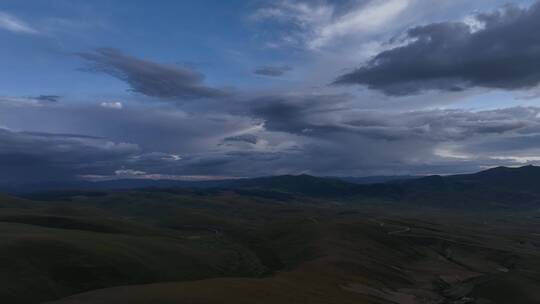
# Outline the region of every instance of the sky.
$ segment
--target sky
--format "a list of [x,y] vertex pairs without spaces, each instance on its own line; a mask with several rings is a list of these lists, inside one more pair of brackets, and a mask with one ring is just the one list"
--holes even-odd
[[1,0],[0,11],[0,183],[27,183],[51,181],[124,179],[122,178],[200,180],[291,174],[308,174],[326,176],[414,175],[466,173],[498,166],[517,166],[540,163],[540,2],[535,0],[512,1],[504,0],[297,0],[165,1]]

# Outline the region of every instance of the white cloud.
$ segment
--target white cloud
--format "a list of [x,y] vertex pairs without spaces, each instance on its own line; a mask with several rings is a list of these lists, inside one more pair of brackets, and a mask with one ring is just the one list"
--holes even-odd
[[115,170],[114,175],[79,175],[79,178],[90,181],[108,181],[122,179],[154,180],[188,181],[212,181],[219,180],[238,179],[244,177],[236,177],[216,175],[176,175],[166,174],[148,173],[143,171],[128,169]]
[[134,170],[130,169],[121,169],[115,171],[115,175],[120,176],[139,176],[144,175],[147,173],[143,171]]
[[180,155],[176,154],[167,154],[162,157],[162,160],[177,161],[179,161],[183,159],[184,158]]
[[388,1],[377,1],[359,9],[350,12],[320,27],[316,32],[316,37],[308,43],[309,48],[316,49],[322,47],[337,38],[357,33],[368,33],[376,31],[383,27],[401,14],[410,4],[410,0],[390,0]]
[[474,157],[468,154],[455,151],[452,148],[448,147],[444,147],[444,145],[441,147],[436,147],[434,150],[434,155],[437,156],[444,158],[450,159],[465,160],[469,160],[474,159]]
[[6,13],[0,11],[0,29],[2,29],[16,33],[31,34],[36,34],[39,32],[33,28],[29,25],[16,17]]
[[283,44],[299,43],[310,49],[319,49],[325,47],[336,39],[350,35],[365,34],[369,34],[377,32],[393,21],[408,8],[413,0],[374,0],[366,5],[358,5],[345,14],[337,14],[335,5],[327,3],[311,4],[307,2],[299,2],[286,0],[272,7],[266,7],[258,10],[252,17],[256,20],[275,20],[281,22],[285,22],[292,23],[299,31],[288,35],[282,36]]
[[123,104],[121,102],[117,102],[118,101],[114,102],[103,102],[99,105],[104,108],[115,109],[119,110],[123,108]]
[[495,160],[509,161],[514,162],[520,164],[526,164],[534,162],[538,162],[540,161],[540,157],[538,156],[534,156],[530,155],[532,156],[492,156],[491,158]]
[[480,20],[475,16],[473,15],[468,15],[470,16],[466,16],[463,20],[463,23],[469,26],[472,33],[477,32],[485,29],[485,22],[484,22]]

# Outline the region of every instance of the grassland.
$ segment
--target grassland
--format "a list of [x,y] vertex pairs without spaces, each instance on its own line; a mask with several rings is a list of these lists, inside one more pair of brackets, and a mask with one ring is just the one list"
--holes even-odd
[[90,194],[74,192],[47,196],[46,202],[2,197],[0,213],[0,297],[7,303],[33,304],[38,303],[70,304],[109,303],[159,304],[178,303],[503,303],[540,304],[540,219],[535,212],[470,212],[433,208],[412,209],[408,206],[383,204],[374,198],[361,200],[312,197],[268,191],[190,190],[153,190],[149,191],[116,191]]

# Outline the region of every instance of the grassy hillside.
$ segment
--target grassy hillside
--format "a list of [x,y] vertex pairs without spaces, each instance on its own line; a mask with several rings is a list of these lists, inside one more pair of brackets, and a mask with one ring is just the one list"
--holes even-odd
[[[38,303],[75,293],[99,288],[130,284],[200,279],[221,276],[259,276],[266,270],[254,253],[224,236],[218,235],[213,231],[198,229],[183,231],[168,229],[113,215],[106,210],[95,211],[93,215],[90,207],[80,206],[81,210],[58,203],[49,203],[48,208],[37,203],[38,207],[21,209],[15,208],[0,209],[0,281],[3,287],[0,291],[0,297],[8,303]],[[17,207],[15,203],[10,207]]]
[[[280,259],[290,262],[291,268],[264,278],[226,278],[186,282],[140,285],[99,290],[62,299],[53,304],[120,303],[287,303],[513,303],[534,304],[540,300],[540,293],[536,287],[540,282],[540,237],[530,238],[532,230],[538,228],[539,222],[534,220],[519,224],[500,218],[489,218],[491,222],[478,227],[474,220],[433,215],[429,221],[405,217],[376,217],[372,214],[335,214],[315,221],[288,223],[296,229],[270,232],[267,236],[270,246],[281,254]],[[528,239],[515,237],[516,231],[528,231]],[[495,224],[501,220],[507,221],[507,227],[501,229]],[[456,223],[460,223],[460,228],[455,228]]]
[[[30,304],[48,302],[59,304],[120,303],[387,303],[539,303],[540,265],[540,213],[531,209],[504,211],[450,208],[444,206],[456,197],[456,204],[475,201],[480,206],[490,205],[493,195],[468,184],[463,191],[464,182],[437,177],[360,189],[371,191],[343,197],[310,194],[311,185],[341,189],[343,183],[302,177],[299,183],[294,185],[280,181],[266,181],[231,189],[155,189],[97,192],[73,191],[47,194],[41,202],[2,196],[0,203],[0,296],[7,303]],[[385,189],[398,189],[390,195],[379,196]],[[444,193],[445,201],[437,201]]]

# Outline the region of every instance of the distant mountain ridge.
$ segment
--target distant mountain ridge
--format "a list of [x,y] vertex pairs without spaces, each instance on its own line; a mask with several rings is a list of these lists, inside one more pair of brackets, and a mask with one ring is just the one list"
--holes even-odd
[[119,180],[99,181],[84,181],[62,182],[33,183],[29,184],[8,184],[0,185],[0,192],[15,194],[22,194],[34,192],[61,191],[83,190],[92,191],[123,190],[151,188],[192,188],[196,189],[201,188],[212,188],[224,186],[232,182],[234,180],[220,180],[198,181],[157,180],[143,179],[117,179]]
[[493,206],[497,208],[540,208],[540,167],[526,166],[519,168],[498,167],[476,173],[445,176],[436,175],[416,178],[394,179],[382,183],[364,184],[354,183],[337,178],[319,177],[307,175],[288,175],[243,179],[194,182],[173,181],[121,180],[102,182],[82,182],[67,184],[38,185],[33,191],[38,193],[30,197],[35,198],[47,192],[64,191],[91,191],[134,190],[141,189],[159,191],[169,190],[196,189],[203,191],[224,191],[231,190],[243,195],[287,200],[296,197],[327,198],[352,200],[375,199],[406,204],[426,205],[436,207],[467,208],[489,208]]
[[540,167],[534,166],[525,166],[520,168],[498,167],[471,174],[463,174],[447,176],[430,176],[400,183],[400,187],[406,192],[404,199],[418,203],[449,207],[479,207],[484,208],[495,205],[499,208],[540,208]]
[[336,178],[347,182],[366,185],[371,184],[376,184],[394,182],[398,182],[415,179],[421,178],[424,176],[404,175],[398,175],[394,176],[388,175],[381,175],[379,176],[374,176],[356,177],[352,176],[338,177],[329,177],[332,178]]
[[434,175],[411,180],[406,180],[399,183],[400,185],[413,188],[425,189],[429,188],[441,190],[445,188],[493,188],[493,190],[529,191],[539,193],[540,195],[540,167],[531,165],[517,168],[503,167],[498,167],[470,174],[462,174],[446,176]]
[[294,176],[290,175],[241,180],[233,182],[226,187],[245,189],[244,188],[269,190],[308,196],[326,198],[330,197],[339,198],[347,198],[391,200],[402,204],[425,205],[434,207],[465,208],[475,208],[479,209],[492,208],[518,208],[523,209],[540,208],[540,167],[531,166],[517,168],[499,167],[471,174],[465,174],[446,176],[437,175],[399,180],[392,180],[386,183],[366,184],[357,184],[333,178],[325,178],[306,175]]
[[540,191],[540,167],[530,165],[518,168],[500,167],[490,169],[473,174],[455,175],[447,178],[451,181],[455,181],[465,183],[472,183],[482,185],[492,185],[501,188],[507,188],[532,191]]
[[60,191],[83,190],[91,191],[122,190],[150,188],[174,188],[197,189],[222,188],[237,188],[254,187],[258,185],[261,187],[276,188],[286,188],[296,183],[303,184],[305,188],[308,183],[320,184],[323,180],[327,183],[337,185],[336,191],[340,189],[343,190],[353,187],[344,183],[365,185],[399,181],[417,178],[413,176],[390,176],[356,177],[318,177],[304,174],[302,175],[285,175],[249,178],[197,181],[160,180],[142,179],[122,179],[103,181],[87,181],[81,180],[77,181],[65,182],[28,183],[24,184],[0,184],[0,192],[15,194],[23,194],[33,192]]

